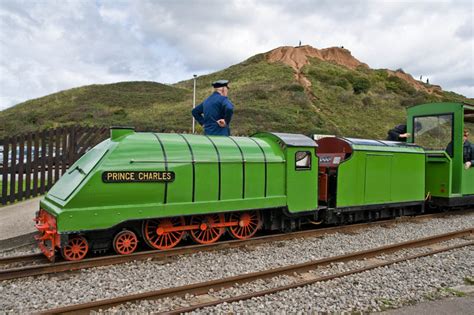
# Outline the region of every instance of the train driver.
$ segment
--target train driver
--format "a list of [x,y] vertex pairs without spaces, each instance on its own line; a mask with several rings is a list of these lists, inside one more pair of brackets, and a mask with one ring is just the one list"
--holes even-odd
[[228,84],[229,80],[219,80],[212,83],[212,87],[214,88],[214,92],[205,100],[192,110],[192,115],[200,125],[204,127],[204,135],[211,135],[230,136],[230,124],[233,113],[234,106],[227,97],[229,88]]
[[403,124],[396,126],[392,129],[388,131],[388,136],[386,140],[393,141],[395,141],[406,142],[408,137],[410,137],[411,134],[407,132],[407,125]]
[[473,145],[469,142],[468,138],[469,136],[469,131],[466,127],[464,130],[463,137],[463,160],[465,169],[470,169],[468,168],[473,167],[474,161],[474,152]]
[[[411,135],[411,134],[407,132],[407,125],[403,124],[396,126],[392,129],[388,131],[388,136],[386,140],[391,141],[393,141],[406,142],[407,140]],[[416,120],[415,125],[415,131],[417,132],[421,130],[422,126],[420,122]]]

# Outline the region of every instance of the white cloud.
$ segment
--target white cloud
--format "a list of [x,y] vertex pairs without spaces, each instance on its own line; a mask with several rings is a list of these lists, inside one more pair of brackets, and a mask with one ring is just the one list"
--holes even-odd
[[328,1],[217,1],[87,1],[24,1],[2,0],[0,4],[0,109],[34,97],[38,97],[60,90],[87,84],[115,82],[125,80],[150,80],[170,83],[189,78],[194,73],[200,74],[221,69],[243,60],[257,53],[264,52],[282,45],[296,45],[299,41],[320,48],[342,45],[351,50],[355,57],[375,68],[401,68],[415,76],[430,77],[430,82],[474,98],[474,70],[473,3],[469,1]]

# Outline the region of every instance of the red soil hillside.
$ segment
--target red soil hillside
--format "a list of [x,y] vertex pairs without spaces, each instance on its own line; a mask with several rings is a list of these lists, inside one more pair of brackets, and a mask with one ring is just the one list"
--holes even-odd
[[[300,70],[305,65],[309,63],[308,58],[317,58],[324,61],[332,62],[350,69],[355,69],[359,67],[369,68],[368,65],[355,58],[348,49],[333,47],[322,49],[315,48],[309,45],[296,47],[290,46],[280,47],[270,51],[265,54],[266,58],[269,62],[282,62],[292,67],[295,71],[295,78],[302,84],[307,87],[312,84],[302,74]],[[400,71],[394,71],[386,69],[387,73],[392,76],[395,76],[407,82],[417,90],[424,91],[428,93],[436,93],[442,91],[441,87],[436,85],[426,85],[423,83],[414,79],[411,75]]]
[[308,57],[317,58],[326,61],[331,61],[349,68],[354,69],[359,66],[368,67],[366,64],[361,62],[352,56],[349,50],[342,48],[334,47],[322,49],[318,49],[308,45],[297,47],[288,46],[280,47],[266,53],[267,60],[271,62],[282,62],[291,66],[295,71],[299,71],[304,65],[308,63]]

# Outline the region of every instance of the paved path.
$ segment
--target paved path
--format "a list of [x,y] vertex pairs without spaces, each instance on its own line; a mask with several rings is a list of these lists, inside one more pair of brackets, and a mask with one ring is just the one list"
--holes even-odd
[[383,315],[414,315],[412,314],[421,315],[454,315],[452,314],[460,315],[470,315],[474,314],[474,296],[472,293],[462,297],[456,297],[433,301],[420,303],[415,305],[393,310],[386,311],[378,314]]
[[39,202],[42,197],[38,197],[32,199],[6,206],[0,207],[0,240],[4,240],[22,235],[28,234],[35,231],[33,218],[39,207]]

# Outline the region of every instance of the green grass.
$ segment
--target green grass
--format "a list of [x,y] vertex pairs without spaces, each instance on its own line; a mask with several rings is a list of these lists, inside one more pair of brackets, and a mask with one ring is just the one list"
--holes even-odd
[[[230,98],[236,107],[231,127],[233,134],[248,135],[258,131],[276,131],[308,134],[315,133],[325,133],[366,138],[386,138],[386,131],[405,120],[406,107],[420,103],[440,101],[462,101],[466,98],[452,92],[431,95],[416,91],[404,81],[387,75],[386,70],[374,70],[363,68],[353,70],[314,58],[301,70],[312,84],[309,89],[305,89],[296,79],[292,67],[279,63],[268,63],[262,53],[243,62],[217,72],[199,77],[197,81],[197,100],[198,104],[211,93],[210,83],[218,79],[225,78],[231,81]],[[22,103],[0,112],[0,139],[7,136],[18,134],[20,125],[22,133],[46,128],[75,124],[108,126],[115,125],[132,125],[138,130],[166,132],[189,132],[191,128],[191,116],[193,79],[169,85],[152,82],[126,82],[103,85],[91,85],[64,91]]]
[[452,295],[458,297],[463,297],[467,294],[464,292],[460,291],[450,288],[440,288],[439,290],[440,292],[444,292]]
[[474,278],[470,277],[466,277],[463,279],[465,284],[468,285],[474,285]]
[[388,310],[394,308],[394,301],[393,301],[389,299],[383,298],[379,298],[378,301],[380,306],[382,310]]

